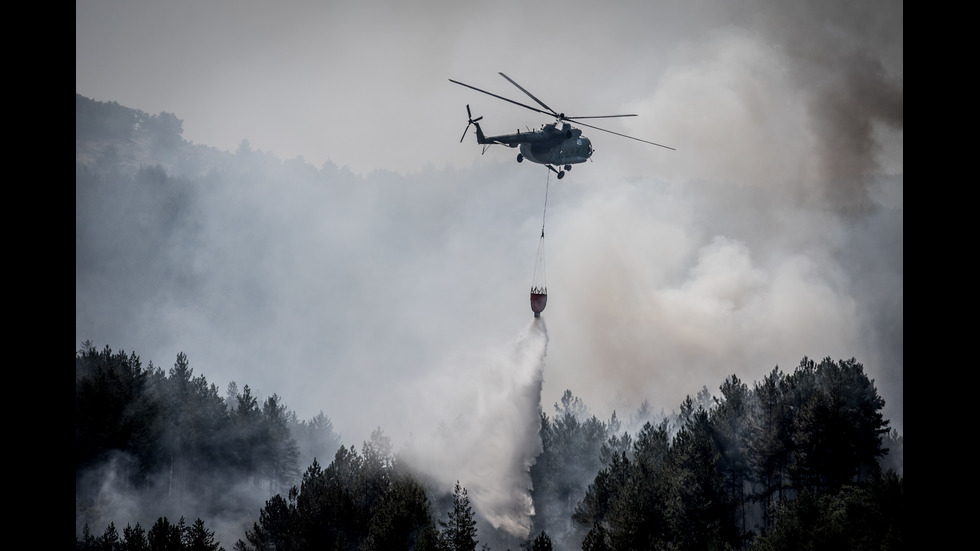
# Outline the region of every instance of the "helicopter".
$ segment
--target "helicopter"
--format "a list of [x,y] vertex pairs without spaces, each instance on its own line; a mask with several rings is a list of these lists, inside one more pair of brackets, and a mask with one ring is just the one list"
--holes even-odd
[[501,76],[536,102],[542,109],[513,100],[452,79],[449,81],[533,111],[555,117],[555,122],[542,125],[541,129],[532,131],[522,132],[518,129],[517,133],[492,136],[486,136],[478,123],[483,117],[473,118],[469,104],[467,110],[468,123],[460,140],[461,144],[471,126],[475,127],[478,144],[484,145],[484,154],[490,145],[499,144],[513,148],[520,147],[520,152],[517,156],[517,162],[529,161],[546,166],[549,170],[556,173],[558,179],[562,179],[567,171],[571,171],[572,165],[587,162],[594,152],[590,139],[582,134],[582,130],[573,127],[570,122],[583,126],[663,148],[674,150],[672,147],[626,135],[582,122],[581,119],[632,117],[637,114],[586,116],[569,116],[554,110],[506,75],[500,71]]

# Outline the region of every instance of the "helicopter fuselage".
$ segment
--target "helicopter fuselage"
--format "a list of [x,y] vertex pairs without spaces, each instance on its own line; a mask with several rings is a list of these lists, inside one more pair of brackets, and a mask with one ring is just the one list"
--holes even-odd
[[478,143],[487,145],[496,144],[506,145],[513,148],[519,147],[522,156],[532,162],[540,164],[561,166],[582,163],[588,160],[593,152],[591,141],[586,137],[582,135],[582,131],[566,123],[559,128],[554,124],[544,124],[540,130],[485,137],[478,123],[473,123],[476,127]]

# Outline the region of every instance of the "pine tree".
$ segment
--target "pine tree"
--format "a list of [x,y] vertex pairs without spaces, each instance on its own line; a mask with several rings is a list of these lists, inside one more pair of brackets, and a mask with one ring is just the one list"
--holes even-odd
[[601,523],[597,523],[594,524],[592,529],[587,533],[582,546],[583,551],[608,551],[609,549],[606,532]]
[[820,492],[834,492],[846,483],[867,478],[874,473],[879,457],[883,455],[882,435],[888,432],[888,421],[884,420],[880,412],[885,402],[878,395],[873,383],[863,372],[863,366],[854,359],[835,362],[827,357],[819,365],[805,357],[797,370],[789,379],[799,398],[794,411],[798,412],[793,423],[793,440],[796,449],[795,460],[790,469],[794,484],[798,490],[811,489]]
[[110,522],[107,526],[101,539],[100,544],[102,549],[110,551],[115,551],[121,548],[118,533],[113,522]]
[[448,551],[474,551],[478,542],[476,538],[477,533],[475,516],[470,505],[466,489],[457,480],[453,496],[453,509],[448,516],[448,522],[440,521],[442,529],[441,538],[442,548]]
[[553,544],[550,538],[544,530],[538,536],[522,545],[522,548],[528,551],[553,551]]
[[214,539],[214,532],[206,529],[203,520],[199,518],[191,526],[186,529],[183,535],[184,547],[184,551],[222,551],[221,547]]
[[83,527],[82,535],[81,538],[76,538],[76,551],[93,551],[98,549],[98,539],[91,533],[89,525],[86,523]]
[[724,475],[728,502],[733,505],[732,512],[735,521],[742,531],[746,530],[748,495],[746,487],[751,477],[751,468],[749,457],[751,396],[747,385],[733,373],[720,387],[722,398],[714,398],[716,405],[710,415],[714,430],[715,440],[720,452],[719,471]]
[[299,454],[298,447],[290,432],[290,414],[277,395],[274,394],[264,402],[262,410],[263,418],[262,423],[263,435],[261,469],[268,478],[271,490],[288,491],[289,482],[299,476],[297,461]]
[[182,543],[181,539],[185,524],[184,518],[182,516],[178,524],[171,524],[166,517],[159,517],[148,533],[148,542],[150,551],[181,551]]
[[[236,543],[234,550],[296,549],[304,541],[302,535],[297,533],[295,507],[280,495],[278,494],[266,501],[265,507],[261,510],[258,522],[254,523],[252,530],[247,530],[245,534],[248,544],[241,540]],[[291,543],[296,547],[290,547]]]
[[792,405],[787,399],[788,386],[785,375],[776,366],[761,382],[754,385],[754,406],[750,419],[750,427],[751,439],[748,445],[748,455],[752,471],[752,478],[756,485],[754,499],[760,503],[766,530],[771,527],[772,519],[769,513],[777,504],[783,502],[784,492],[789,486],[788,475],[792,452],[791,427],[792,423]]
[[671,475],[672,495],[676,498],[667,512],[672,521],[673,539],[679,548],[698,549],[722,548],[726,545],[734,546],[737,542],[737,527],[734,523],[723,474],[717,469],[721,456],[714,437],[714,428],[705,409],[699,405],[674,437],[669,468]]
[[420,483],[408,476],[396,474],[386,492],[380,498],[373,509],[368,530],[367,544],[363,548],[367,550],[412,549],[418,551],[436,549],[437,535],[436,525],[431,513],[429,500],[424,488]]
[[145,532],[139,523],[134,526],[127,525],[123,532],[124,538],[122,549],[125,551],[148,551],[149,545]]

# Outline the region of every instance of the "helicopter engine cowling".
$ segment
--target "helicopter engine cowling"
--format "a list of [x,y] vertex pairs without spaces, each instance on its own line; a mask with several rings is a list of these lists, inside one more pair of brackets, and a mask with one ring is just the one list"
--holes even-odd
[[520,151],[525,158],[535,163],[557,165],[557,166],[584,163],[591,157],[593,150],[590,139],[580,136],[549,143],[527,143],[521,144]]

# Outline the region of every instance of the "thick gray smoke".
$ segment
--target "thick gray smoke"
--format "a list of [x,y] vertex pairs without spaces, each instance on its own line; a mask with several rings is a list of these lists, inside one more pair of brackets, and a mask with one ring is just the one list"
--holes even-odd
[[[602,419],[616,409],[622,419],[647,399],[654,411],[674,409],[686,394],[717,387],[732,372],[751,385],[777,365],[789,370],[803,357],[857,358],[875,380],[894,428],[903,431],[903,5],[892,0],[775,0],[594,3],[494,3],[428,10],[362,2],[339,10],[332,3],[304,2],[289,10],[258,3],[234,22],[226,16],[237,2],[89,3],[76,10],[76,92],[151,112],[170,111],[185,121],[185,139],[238,153],[224,164],[195,167],[184,224],[165,236],[139,234],[161,209],[119,192],[95,202],[76,201],[76,339],[135,351],[165,368],[181,350],[210,382],[249,384],[261,397],[276,392],[305,420],[323,410],[350,445],[358,446],[379,425],[401,446],[411,433],[414,461],[450,489],[458,478],[481,513],[514,534],[528,526],[527,459],[536,453],[539,403],[553,403],[569,388]],[[468,103],[489,131],[507,132],[551,121],[446,82],[453,77],[527,102],[495,72],[504,71],[560,111],[640,114],[600,126],[677,147],[670,152],[590,130],[598,153],[552,188],[548,214],[549,332],[534,324],[511,346],[498,347],[529,314],[526,295],[540,224],[546,170],[514,162],[511,150],[495,147],[482,156],[471,136],[458,144]],[[558,40],[581,71],[545,69],[526,48],[547,50]],[[492,49],[472,37],[521,36],[523,40]],[[549,379],[540,371],[548,338]],[[619,40],[575,40],[592,36],[630,37]]]
[[[214,479],[210,488],[196,488],[194,492],[183,490],[166,491],[186,484],[183,480],[175,477],[173,471],[159,472],[145,480],[145,484],[135,487],[130,479],[138,467],[138,460],[130,454],[119,451],[112,454],[106,462],[83,474],[76,489],[78,493],[94,496],[94,508],[79,512],[76,502],[76,538],[82,533],[83,527],[87,523],[92,534],[97,538],[111,521],[121,535],[125,527],[138,525],[147,532],[161,516],[174,523],[183,516],[188,526],[200,517],[225,549],[230,549],[238,539],[243,539],[245,531],[251,529],[257,518],[257,512],[268,498],[275,493],[266,482],[237,478],[233,476]],[[182,465],[189,470],[196,470],[193,465]]]
[[[413,380],[443,353],[446,339],[500,341],[524,314],[532,248],[540,222],[541,172],[496,147],[481,156],[470,134],[465,144],[458,143],[468,103],[489,131],[510,131],[551,121],[447,82],[448,77],[527,101],[495,72],[502,70],[560,111],[588,113],[639,113],[601,126],[677,147],[675,152],[588,131],[598,150],[591,161],[552,188],[554,210],[549,212],[550,363],[560,366],[544,385],[545,404],[570,388],[600,414],[620,390],[634,394],[620,413],[646,399],[669,410],[687,393],[713,386],[734,371],[747,381],[778,365],[793,366],[803,355],[855,357],[866,365],[885,396],[888,416],[902,429],[903,4],[892,0],[489,3],[424,10],[394,2],[336,7],[332,3],[299,2],[290,9],[258,3],[229,21],[228,10],[242,8],[232,0],[201,3],[88,3],[76,10],[76,92],[153,112],[168,110],[184,120],[185,138],[230,151],[245,139],[287,161],[289,175],[241,154],[250,175],[194,203],[200,214],[173,243],[132,242],[132,250],[154,250],[156,264],[99,265],[99,272],[76,274],[76,337],[135,350],[165,367],[179,350],[222,388],[232,379],[266,394],[277,391],[305,419],[323,410],[335,421],[347,444],[358,445],[376,425],[399,435],[401,380]],[[136,268],[163,275],[179,269],[206,288],[200,294],[168,295],[165,285],[120,285]],[[537,57],[522,54],[560,39],[582,71],[543,70]],[[80,265],[118,259],[132,230],[102,232],[105,256],[79,251]],[[490,48],[472,36],[522,36],[521,41]],[[588,36],[628,37],[628,40],[574,40]],[[219,180],[226,168],[202,167]],[[97,212],[90,218],[100,225],[112,219]],[[133,210],[120,199],[114,213]]]
[[529,469],[542,449],[540,434],[540,403],[548,336],[544,318],[537,318],[510,344],[497,348],[489,348],[452,364],[432,379],[420,382],[417,390],[419,399],[439,395],[445,402],[436,432],[418,436],[405,456],[414,467],[436,480],[449,492],[457,479],[466,488],[475,510],[494,527],[521,538],[528,537],[534,510],[529,491],[531,484]]

